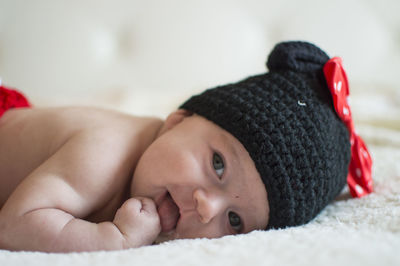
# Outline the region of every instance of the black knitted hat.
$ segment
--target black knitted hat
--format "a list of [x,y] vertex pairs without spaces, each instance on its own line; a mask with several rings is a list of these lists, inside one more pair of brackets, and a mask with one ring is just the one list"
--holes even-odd
[[213,88],[191,98],[184,103],[180,107],[205,117],[229,132],[241,142],[251,156],[267,190],[270,210],[270,216],[267,228],[280,228],[299,225],[309,222],[330,202],[340,193],[346,182],[350,157],[350,147],[348,131],[335,112],[330,94],[322,71],[323,65],[330,59],[321,49],[309,43],[303,42],[285,42],[277,45],[269,56],[267,64],[270,73],[253,76],[239,82]]

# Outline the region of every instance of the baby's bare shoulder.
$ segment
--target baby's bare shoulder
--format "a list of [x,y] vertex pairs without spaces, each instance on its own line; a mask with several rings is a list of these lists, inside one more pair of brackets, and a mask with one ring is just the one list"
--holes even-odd
[[[147,147],[154,139],[162,123],[160,119],[152,118],[137,117],[113,111],[95,108],[77,107],[64,107],[62,108],[40,108],[13,110],[6,113],[0,121],[0,144],[2,148],[0,152],[0,176],[8,176],[0,181],[3,185],[2,192],[5,198],[14,190],[17,184],[45,162],[53,162],[47,166],[50,170],[55,168],[69,176],[82,176],[82,173],[91,173],[95,176],[104,173],[109,173],[103,178],[110,179],[126,179],[136,162]],[[62,162],[57,162],[59,157]]]
[[[40,108],[13,110],[6,113],[0,124],[0,142],[5,142],[4,139],[17,141],[22,144],[30,144],[20,146],[26,149],[36,145],[42,147],[46,146],[46,150],[50,154],[54,153],[60,146],[73,136],[77,134],[93,134],[93,136],[101,136],[107,139],[108,143],[114,141],[130,142],[131,141],[144,141],[140,138],[145,138],[158,130],[162,123],[161,119],[146,117],[140,117],[122,113],[117,111],[90,107],[61,107],[59,108]],[[18,139],[14,138],[18,132]]]
[[101,129],[113,127],[119,127],[117,129],[139,131],[144,129],[142,128],[154,124],[161,124],[161,120],[156,118],[136,116],[109,109],[105,109],[93,107],[60,107],[58,108],[38,108],[30,110],[31,112],[29,119],[35,120],[37,124],[49,125],[48,122],[52,122],[51,125],[56,129],[60,128],[69,132],[73,132],[90,129]]

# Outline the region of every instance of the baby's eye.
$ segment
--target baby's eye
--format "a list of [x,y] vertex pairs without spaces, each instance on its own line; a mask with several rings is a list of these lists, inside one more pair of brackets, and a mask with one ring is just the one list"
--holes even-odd
[[218,153],[214,153],[213,156],[212,163],[215,170],[218,176],[221,177],[223,175],[224,171],[224,162],[222,158]]
[[230,225],[237,233],[241,232],[242,228],[242,223],[240,217],[236,213],[231,211],[231,212],[228,213],[229,221]]

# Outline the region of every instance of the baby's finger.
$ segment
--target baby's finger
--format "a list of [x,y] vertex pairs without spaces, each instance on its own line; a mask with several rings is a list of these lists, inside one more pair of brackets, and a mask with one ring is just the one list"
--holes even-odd
[[121,209],[124,209],[129,212],[133,212],[138,213],[142,210],[143,206],[142,205],[142,201],[139,199],[135,198],[131,198],[127,200],[122,204]]
[[153,214],[157,214],[158,215],[155,202],[152,199],[143,197],[138,197],[137,199],[141,201],[142,206],[141,211],[145,211],[145,212]]

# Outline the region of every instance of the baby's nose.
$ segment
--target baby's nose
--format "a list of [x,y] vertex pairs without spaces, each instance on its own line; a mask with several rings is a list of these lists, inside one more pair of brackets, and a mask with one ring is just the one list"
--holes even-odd
[[193,193],[193,198],[195,203],[195,207],[199,215],[200,219],[201,222],[205,224],[208,223],[215,217],[223,210],[223,201],[222,196],[215,194],[217,193],[212,193],[208,192],[201,188],[197,188]]

